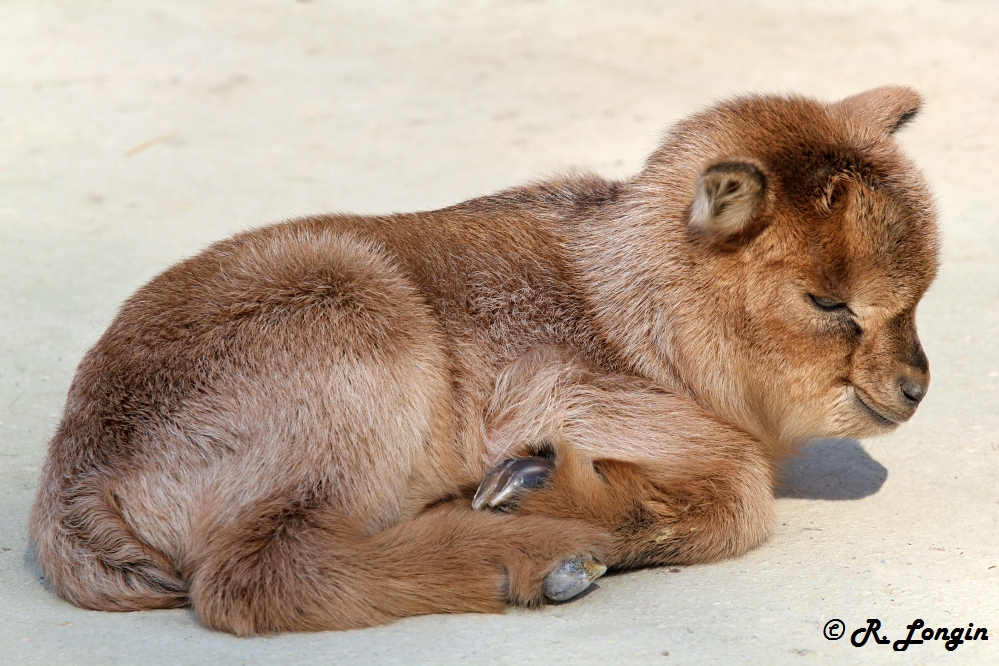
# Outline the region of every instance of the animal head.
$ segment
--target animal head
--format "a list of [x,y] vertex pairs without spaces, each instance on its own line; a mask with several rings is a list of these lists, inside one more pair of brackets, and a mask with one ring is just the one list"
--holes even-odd
[[648,327],[655,350],[654,371],[676,374],[698,399],[764,439],[786,445],[822,436],[863,437],[885,432],[910,418],[929,387],[929,366],[916,332],[914,311],[937,271],[938,240],[932,198],[920,173],[898,148],[894,133],[916,115],[922,99],[909,88],[884,86],[829,105],[805,98],[747,97],[721,104],[679,123],[636,181],[644,203],[643,234],[668,240],[658,251],[646,244],[647,274],[669,284]]

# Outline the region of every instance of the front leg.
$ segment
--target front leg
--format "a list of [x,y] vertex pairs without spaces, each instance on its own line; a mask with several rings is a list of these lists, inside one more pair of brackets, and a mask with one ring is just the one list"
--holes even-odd
[[502,463],[503,469],[489,474],[476,499],[477,508],[498,508],[521,513],[582,519],[615,535],[607,564],[616,568],[672,563],[693,564],[741,554],[766,539],[776,516],[773,498],[774,465],[760,443],[745,433],[725,423],[685,397],[664,390],[638,377],[600,374],[569,354],[545,349],[519,360],[501,378],[489,414],[491,454],[496,458],[522,461]]

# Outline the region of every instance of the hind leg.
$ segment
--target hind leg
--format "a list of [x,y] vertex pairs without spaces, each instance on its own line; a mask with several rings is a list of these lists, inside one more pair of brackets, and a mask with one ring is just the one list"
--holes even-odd
[[721,421],[688,399],[668,392],[636,377],[601,375],[559,350],[540,350],[516,363],[500,380],[490,413],[492,457],[519,462],[502,462],[487,475],[474,502],[479,509],[497,508],[523,515],[540,515],[581,519],[613,533],[609,565],[622,568],[653,564],[706,562],[743,553],[766,539],[776,516],[772,491],[775,466],[759,442]]
[[539,516],[514,517],[490,512],[473,512],[461,501],[444,503],[368,538],[345,529],[325,507],[287,507],[277,501],[261,503],[247,510],[240,520],[208,529],[199,559],[185,575],[191,583],[190,599],[195,612],[205,625],[240,635],[268,634],[282,631],[347,629],[382,624],[399,617],[441,612],[500,612],[509,603],[528,606],[541,604],[553,575],[581,557],[605,551],[608,537],[597,528],[578,521]]

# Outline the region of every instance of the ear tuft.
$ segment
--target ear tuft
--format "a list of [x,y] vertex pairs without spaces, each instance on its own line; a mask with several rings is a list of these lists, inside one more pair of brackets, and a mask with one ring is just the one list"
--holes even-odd
[[862,125],[872,126],[883,137],[890,136],[905,126],[915,118],[923,104],[922,96],[913,89],[903,86],[882,86],[845,98],[832,106]]
[[720,243],[726,243],[750,236],[763,227],[759,222],[761,207],[765,200],[767,180],[761,168],[749,161],[730,161],[714,165],[706,169],[697,180],[694,200],[690,216],[690,227],[696,232]]

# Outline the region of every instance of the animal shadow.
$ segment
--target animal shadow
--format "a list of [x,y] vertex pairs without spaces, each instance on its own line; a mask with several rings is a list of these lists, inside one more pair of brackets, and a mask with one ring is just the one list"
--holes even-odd
[[870,456],[856,439],[824,439],[814,441],[803,448],[800,454],[786,461],[783,467],[777,489],[777,496],[784,498],[842,500],[856,500],[876,493],[886,480],[888,473],[886,468]]

